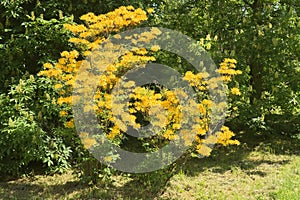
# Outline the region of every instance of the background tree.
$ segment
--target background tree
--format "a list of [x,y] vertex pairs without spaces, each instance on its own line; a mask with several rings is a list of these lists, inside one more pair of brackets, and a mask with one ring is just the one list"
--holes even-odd
[[199,40],[201,45],[206,45],[206,49],[211,53],[216,62],[225,57],[233,56],[239,61],[239,68],[250,73],[244,75],[243,80],[245,84],[241,87],[244,97],[240,118],[250,126],[266,129],[265,122],[278,121],[282,121],[286,120],[290,122],[289,129],[285,130],[276,126],[272,127],[279,132],[292,132],[296,133],[300,125],[296,123],[299,118],[299,90],[300,82],[299,78],[300,28],[300,5],[299,1],[293,0],[270,0],[266,1],[258,0],[232,0],[228,1],[206,0],[202,1],[186,0],[177,1],[163,0],[159,6],[159,13],[155,22],[161,25],[178,30],[194,38]]

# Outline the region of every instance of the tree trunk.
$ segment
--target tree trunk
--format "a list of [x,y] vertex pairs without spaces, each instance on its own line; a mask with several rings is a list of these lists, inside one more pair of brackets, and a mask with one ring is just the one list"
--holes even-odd
[[253,106],[255,99],[260,99],[262,94],[262,75],[263,67],[258,64],[250,63],[250,66],[251,84],[254,91],[250,98],[250,102]]
[[[255,102],[255,99],[260,99],[262,94],[263,88],[262,89],[263,79],[262,81],[263,75],[263,66],[259,61],[259,57],[257,54],[259,53],[259,49],[256,48],[259,46],[259,40],[253,38],[252,43],[256,42],[257,44],[252,46],[253,50],[252,51],[252,55],[248,61],[249,63],[250,68],[251,82],[252,88],[254,91],[251,97],[250,98],[250,102],[252,106]],[[253,12],[252,21],[255,26],[258,27],[263,24],[262,20],[262,16],[263,4],[259,1],[261,0],[255,0],[252,5]],[[253,35],[254,37],[258,37],[256,30]]]

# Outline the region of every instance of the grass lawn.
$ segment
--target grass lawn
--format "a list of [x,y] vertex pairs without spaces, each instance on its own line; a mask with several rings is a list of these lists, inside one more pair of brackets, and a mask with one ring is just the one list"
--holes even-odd
[[239,139],[242,144],[236,147],[217,148],[210,157],[202,159],[192,159],[178,169],[175,174],[167,181],[157,173],[148,174],[147,181],[140,181],[143,175],[135,176],[114,176],[112,184],[108,185],[87,186],[82,184],[73,176],[71,171],[61,175],[45,176],[38,175],[29,177],[11,180],[0,180],[0,199],[197,199],[201,200],[210,199],[216,200],[221,199],[265,199],[300,200],[300,144],[298,140],[291,141],[282,136],[252,134],[246,135],[240,134]]

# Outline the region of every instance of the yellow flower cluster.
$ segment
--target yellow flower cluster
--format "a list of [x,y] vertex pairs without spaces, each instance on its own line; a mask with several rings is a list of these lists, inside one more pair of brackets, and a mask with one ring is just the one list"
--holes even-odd
[[70,128],[74,128],[74,119],[72,119],[70,120],[65,123],[65,127]]
[[75,50],[69,52],[68,51],[64,51],[61,53],[61,57],[55,65],[53,65],[50,63],[45,63],[44,65],[44,69],[37,74],[40,76],[45,76],[57,80],[57,82],[54,86],[54,89],[58,90],[62,96],[61,97],[57,99],[57,104],[61,105],[65,103],[67,104],[71,104],[72,102],[72,97],[70,96],[69,95],[75,83],[75,78],[74,74],[76,74],[81,64],[82,63],[75,60],[78,58],[79,54],[80,53]]
[[128,70],[135,66],[145,64],[151,61],[155,61],[155,59],[153,56],[149,56],[145,55],[149,52],[145,49],[133,49],[136,50],[133,52],[129,52],[122,56],[119,62],[115,64],[116,70],[123,72]]
[[239,89],[240,88],[232,88],[231,91],[232,94],[237,95],[241,95],[241,93]]
[[207,83],[206,79],[210,76],[209,75],[208,73],[200,73],[194,74],[193,72],[189,71],[188,70],[183,78],[183,80],[184,80],[188,81],[191,86],[195,87],[201,91],[206,90],[207,90],[207,86],[206,88]]
[[224,126],[223,126],[219,132],[217,134],[217,141],[220,145],[221,144],[225,146],[230,145],[239,145],[240,143],[239,141],[235,140],[230,140],[230,138],[234,136],[234,133],[231,131],[230,131],[228,127]]
[[[231,145],[238,145],[241,143],[237,140],[232,140],[231,138],[236,135],[227,127],[225,126],[222,126],[221,130],[217,132],[213,135],[211,135],[204,139],[196,138],[197,143],[196,147],[196,151],[200,154],[204,156],[209,156],[212,150],[209,146],[211,144],[220,144],[224,146]],[[204,135],[207,133],[205,132],[203,135]]]
[[221,76],[219,77],[215,77],[209,78],[209,74],[201,72],[203,73],[194,74],[193,72],[189,71],[186,72],[183,79],[189,82],[190,85],[196,88],[201,91],[204,91],[208,89],[207,86],[211,89],[217,88],[217,83],[223,80],[226,84],[227,83],[233,80],[234,76],[242,74],[242,71],[234,69],[236,68],[237,61],[234,59],[229,59],[227,58],[220,64],[220,68],[216,70]]
[[133,103],[129,103],[130,110],[128,111],[132,114],[141,113],[150,121],[152,125],[154,130],[163,130],[163,131],[158,132],[158,136],[162,139],[169,140],[173,140],[178,138],[175,132],[181,128],[182,114],[180,104],[178,99],[176,95],[178,95],[176,89],[175,91],[165,90],[161,90],[160,93],[156,93],[153,89],[142,87],[136,87],[130,97]]
[[[98,63],[100,67],[93,67],[86,61],[80,60],[81,56],[86,56],[113,33],[117,32],[126,27],[139,24],[147,19],[146,12],[141,9],[135,9],[131,6],[126,7],[122,6],[114,11],[97,16],[91,12],[83,16],[79,19],[85,21],[85,25],[75,25],[67,24],[64,26],[76,36],[69,41],[84,46],[82,52],[72,51],[65,51],[61,53],[61,57],[56,64],[45,63],[44,68],[38,75],[45,76],[55,80],[54,88],[62,95],[57,100],[57,104],[62,106],[62,111],[60,113],[61,118],[65,120],[65,126],[69,128],[74,128],[74,119],[70,117],[71,105],[79,101],[81,97],[89,97],[93,94],[94,103],[84,105],[84,112],[88,112],[95,111],[108,139],[113,141],[122,140],[122,133],[126,131],[128,126],[139,129],[142,125],[137,122],[141,115],[152,124],[154,131],[158,130],[157,137],[163,141],[177,140],[179,131],[180,132],[186,145],[191,145],[195,143],[195,150],[200,154],[206,156],[210,154],[211,150],[207,145],[217,142],[223,145],[236,144],[239,142],[229,139],[235,135],[226,127],[222,127],[216,136],[203,139],[209,130],[208,125],[210,121],[209,116],[211,109],[216,105],[204,95],[204,99],[199,103],[192,100],[188,106],[181,105],[179,97],[185,98],[187,94],[180,90],[171,90],[159,88],[159,91],[145,87],[136,87],[135,82],[131,81],[126,82],[122,87],[132,90],[129,96],[130,101],[126,103],[116,103],[114,98],[118,98],[122,99],[126,91],[120,90],[118,97],[112,96],[112,90],[121,79],[124,74],[137,65],[142,66],[149,62],[155,61],[155,57],[151,56],[145,48],[134,48],[129,52],[126,53],[113,63]],[[209,87],[214,87],[213,85],[218,79],[209,77],[209,74],[204,72],[196,74],[187,71],[183,79],[203,94],[207,93]],[[241,71],[235,69],[236,61],[232,59],[226,59],[221,63],[219,71],[222,80],[231,81],[233,76],[241,73]],[[152,28],[151,31],[127,37],[125,39],[129,40],[134,44],[138,42],[149,42],[161,34],[158,28]],[[98,83],[97,90],[95,94],[87,87],[78,88],[78,96],[71,96],[75,85],[75,79],[85,85]],[[81,133],[80,136],[86,148],[91,148],[97,144],[97,141],[87,133]],[[191,117],[193,126],[187,128],[182,126],[183,117],[183,113],[188,113],[196,118]],[[151,51],[156,52],[160,50],[160,47],[155,45],[150,48]],[[231,88],[232,94],[240,95],[238,88]],[[104,52],[105,56],[115,57],[110,52]],[[120,111],[118,118],[112,111]],[[77,74],[80,68],[81,72],[79,80]],[[155,11],[148,8],[148,13],[152,13]],[[120,38],[120,35],[115,35],[116,39]],[[101,68],[100,64],[107,67]]]
[[81,21],[85,21],[85,25],[67,24],[66,23],[65,28],[69,30],[73,33],[79,37],[70,38],[70,42],[77,44],[83,44],[89,47],[89,49],[93,49],[111,34],[119,31],[126,27],[131,26],[135,26],[148,19],[146,12],[140,8],[136,9],[131,6],[121,6],[121,7],[113,11],[106,14],[96,15],[93,13],[88,13],[80,17]]
[[233,76],[242,74],[242,71],[234,69],[236,68],[237,61],[235,59],[231,59],[227,58],[220,64],[220,68],[216,71],[222,75],[222,80],[226,82],[230,82],[231,81]]
[[[53,87],[61,94],[56,103],[61,106],[70,105],[80,98],[76,96],[71,97],[75,82],[77,73],[80,67],[87,69],[86,72],[81,73],[81,81],[88,83],[93,79],[98,79],[99,89],[103,91],[111,90],[118,80],[120,75],[137,64],[143,64],[156,59],[152,56],[149,57],[147,49],[135,49],[134,51],[126,53],[116,63],[110,64],[105,72],[99,77],[89,72],[90,67],[88,63],[82,60],[78,60],[80,52],[74,51],[64,51],[61,53],[61,57],[56,64],[45,63],[42,71],[40,71],[38,75],[54,79],[57,83]],[[83,24],[65,24],[65,28],[71,31],[76,36],[70,39],[70,42],[75,43],[83,47],[82,56],[86,56],[101,43],[111,34],[121,30],[126,27],[136,25],[148,19],[147,18],[146,12],[139,8],[137,10],[131,6],[126,7],[122,6],[114,11],[97,16],[92,13],[85,14],[80,19],[86,22]],[[112,109],[107,103],[109,100],[109,95],[105,95],[102,99],[98,98],[97,106],[86,105],[84,109],[86,111],[90,111],[94,109],[99,113],[103,110],[103,104],[106,109]],[[137,39],[149,41],[154,38],[160,33],[154,28],[148,33],[144,33]],[[66,117],[70,112],[65,108],[65,110],[59,113],[61,117]],[[66,127],[72,128],[74,126],[72,120],[65,123]],[[87,91],[86,87],[82,94],[87,95],[93,91]],[[112,130],[113,136],[120,132],[114,128]],[[159,47],[153,47],[153,51],[159,50]]]
[[43,66],[44,70],[39,72],[38,75],[41,76],[47,76],[49,78],[53,77],[57,77],[61,75],[62,73],[62,71],[60,69],[54,68],[52,64],[48,63],[45,63]]
[[[209,74],[205,73],[201,73],[195,74],[191,71],[187,71],[184,76],[183,79],[189,82],[190,85],[199,91],[202,92],[208,91],[208,89],[213,89],[217,88],[220,81],[224,81],[226,83],[232,82],[235,75],[239,75],[243,72],[239,70],[236,70],[236,66],[237,62],[235,59],[230,59],[226,58],[220,65],[220,68],[215,71],[220,73],[220,77],[209,77]],[[208,127],[209,119],[203,117],[200,124],[197,124],[192,127],[192,132],[197,133],[197,137],[195,141],[197,142],[196,149],[197,152],[202,155],[207,156],[210,154],[211,150],[207,144],[212,144],[217,143],[221,144],[225,146],[234,144],[238,145],[240,143],[236,140],[231,140],[234,134],[228,127],[224,126],[221,129],[215,136],[210,136],[205,139],[199,139],[204,136],[205,136],[208,131]],[[222,102],[216,105],[208,99],[203,99],[201,103],[196,106],[199,108],[200,113],[204,113],[204,116],[208,116],[210,112],[210,108],[219,109],[224,109],[227,104]],[[235,95],[241,95],[239,88],[235,87],[230,89],[230,92]]]
[[89,135],[89,134],[85,132],[81,132],[80,135],[79,135],[83,144],[86,149],[89,149],[96,144],[97,144],[97,143],[96,139],[90,136]]
[[150,15],[151,14],[155,12],[153,8],[148,8],[147,11]]

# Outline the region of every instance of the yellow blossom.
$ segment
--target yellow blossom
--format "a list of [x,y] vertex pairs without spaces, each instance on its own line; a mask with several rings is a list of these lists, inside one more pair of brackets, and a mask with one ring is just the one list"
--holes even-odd
[[82,132],[79,134],[80,138],[88,137],[88,133],[86,132]]
[[107,136],[108,139],[113,139],[118,135],[121,133],[119,127],[118,126],[114,126],[111,130],[111,131]]
[[109,162],[113,161],[113,157],[111,156],[105,156],[104,159],[105,162]]
[[125,83],[124,86],[126,88],[130,88],[135,86],[135,82],[133,81],[129,81]]
[[44,63],[43,66],[45,69],[49,69],[53,67],[54,66],[50,63]]
[[160,50],[160,46],[159,45],[155,45],[151,47],[150,50],[154,52],[156,52]]
[[177,138],[177,137],[174,133],[173,131],[168,129],[168,130],[165,131],[163,135],[164,138],[169,140],[173,140]]
[[121,39],[121,35],[120,34],[116,34],[115,36],[114,34],[114,38],[119,39]]
[[69,52],[67,51],[63,51],[61,54],[62,57],[68,57],[69,56]]
[[202,101],[202,104],[207,106],[210,107],[214,104],[213,103],[211,100],[205,99]]
[[175,129],[180,129],[181,125],[179,124],[173,124],[172,128]]
[[55,84],[54,87],[54,89],[59,89],[63,87],[62,84]]
[[197,152],[202,155],[205,156],[209,156],[211,153],[212,149],[206,146],[207,145],[200,144],[198,145],[197,146]]
[[63,117],[67,115],[68,113],[65,111],[61,111],[60,110],[59,115]]
[[148,8],[147,11],[150,15],[151,14],[154,12],[154,9],[152,8]]
[[128,6],[125,8],[129,11],[131,11],[135,9],[133,6]]
[[231,91],[232,94],[237,95],[241,95],[240,90],[237,88],[232,88]]
[[191,71],[187,71],[185,74],[184,78],[183,79],[188,81],[193,80],[195,76]]
[[68,128],[74,128],[74,119],[71,119],[71,120],[65,123],[65,127]]
[[95,138],[85,137],[83,138],[81,138],[81,140],[84,146],[84,148],[89,149],[96,144],[97,144],[97,142]]

